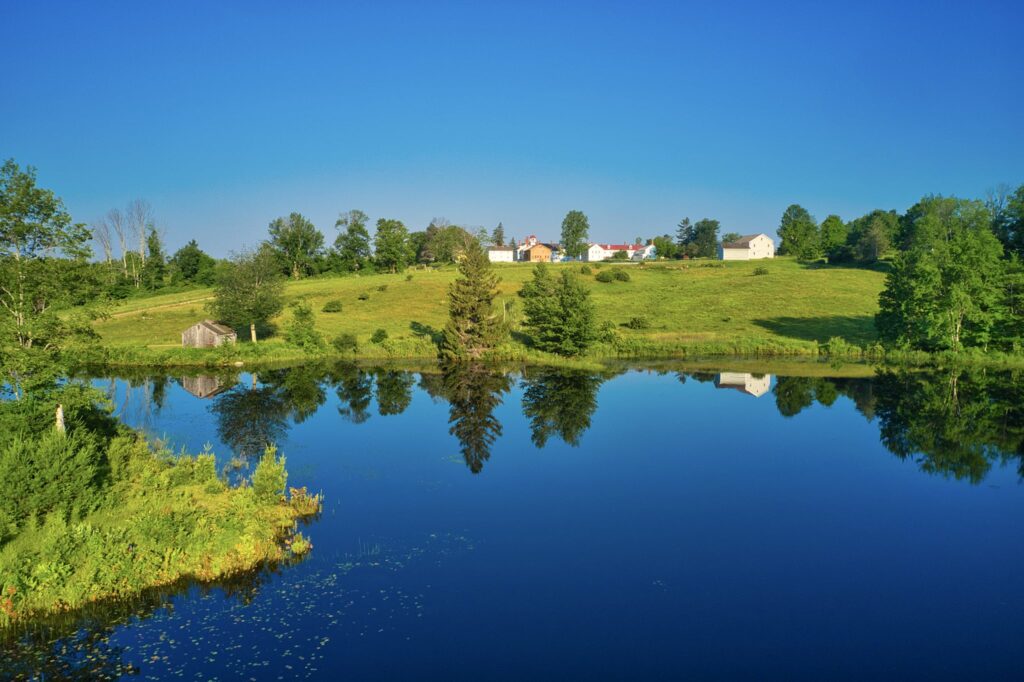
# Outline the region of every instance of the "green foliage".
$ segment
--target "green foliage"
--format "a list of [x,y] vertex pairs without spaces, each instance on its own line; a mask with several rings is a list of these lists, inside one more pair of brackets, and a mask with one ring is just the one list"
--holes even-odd
[[691,242],[689,252],[691,256],[709,258],[713,258],[717,255],[718,235],[720,224],[718,220],[704,218],[694,224],[693,229],[693,241]]
[[629,260],[629,256],[627,251],[623,250],[619,250],[612,255],[611,260],[615,260],[620,261]]
[[500,333],[499,321],[493,310],[499,279],[494,273],[490,262],[480,245],[474,242],[468,248],[459,266],[459,277],[449,286],[449,319],[444,329],[439,351],[440,356],[447,360],[476,360],[499,341]]
[[387,291],[388,285],[386,284],[382,284],[378,286],[377,286],[376,290],[379,292],[383,293],[383,292]]
[[315,263],[323,248],[324,238],[311,222],[299,213],[293,212],[286,218],[277,218],[269,224],[270,245],[283,263],[292,278],[296,279],[315,272]]
[[464,228],[450,224],[442,218],[435,218],[423,233],[415,233],[413,251],[417,262],[425,263],[449,264],[458,262],[472,245],[480,246],[480,241]]
[[580,274],[585,275],[583,276],[588,276],[592,274],[592,269],[587,265],[583,265],[581,266],[580,267]]
[[377,267],[392,273],[405,269],[414,256],[410,248],[408,231],[402,221],[382,218],[377,221],[374,243],[375,255]]
[[316,328],[314,313],[310,305],[302,300],[291,303],[292,317],[286,329],[285,337],[288,342],[310,353],[323,351],[325,344],[323,336]]
[[617,268],[611,271],[615,280],[617,281],[628,282],[631,280],[630,274],[624,269],[620,268]]
[[820,226],[820,239],[821,249],[824,255],[828,257],[830,261],[840,260],[842,252],[847,242],[848,230],[846,225],[838,215],[832,214],[824,219]]
[[580,258],[586,250],[586,241],[589,235],[589,222],[584,212],[573,210],[568,212],[563,220],[561,230],[561,245],[565,254],[574,258]]
[[372,344],[380,344],[388,339],[388,335],[387,331],[382,328],[377,328],[373,333],[370,340]]
[[505,244],[505,234],[503,225],[500,221],[499,223],[495,228],[492,234],[491,239],[494,245],[498,247],[503,247]]
[[527,370],[524,374],[524,388],[522,402],[523,415],[530,421],[532,443],[542,449],[553,435],[558,436],[567,444],[574,447],[580,444],[582,436],[591,425],[591,417],[597,407],[597,392],[603,381],[601,375],[575,370],[557,370],[540,368]]
[[777,232],[781,240],[779,254],[795,256],[799,261],[812,261],[822,256],[822,246],[821,237],[816,223],[811,215],[801,206],[794,204],[788,207],[783,215]]
[[330,258],[333,269],[338,272],[357,272],[365,269],[370,265],[371,255],[370,237],[366,227],[368,220],[368,216],[360,210],[352,210],[340,215],[334,226],[341,231],[335,240]]
[[355,335],[347,332],[341,332],[332,341],[332,345],[336,351],[343,353],[350,352],[355,354],[358,350],[358,343]]
[[143,285],[151,291],[159,289],[165,285],[166,269],[166,260],[161,240],[155,228],[150,227],[147,238],[147,248],[148,254],[142,269],[141,277]]
[[767,267],[763,266],[758,266],[751,272],[755,276],[764,276],[768,275],[770,271]]
[[363,301],[369,300],[370,296],[368,292],[362,292],[357,296],[358,300]]
[[169,267],[172,283],[183,283],[203,285],[212,285],[215,280],[215,270],[216,260],[201,250],[195,240],[192,240],[174,254],[170,260]]
[[596,338],[596,326],[594,309],[590,294],[577,277],[567,270],[562,270],[559,280],[552,278],[546,265],[542,263],[535,267],[533,280],[524,285],[520,295],[524,298],[525,326],[530,332],[534,346],[541,350],[567,356],[573,356],[583,354]]
[[595,276],[596,281],[604,283],[610,283],[615,281],[616,279],[614,272],[610,270],[605,270],[598,272]]
[[993,229],[997,237],[1003,245],[1006,252],[1015,254],[1020,258],[1024,258],[1024,185],[1020,185],[1012,193],[1007,189],[1005,194],[997,191],[996,195],[990,198],[987,206],[991,213]]
[[265,503],[272,503],[283,499],[287,479],[286,462],[284,456],[278,457],[274,446],[268,446],[259,461],[252,475],[252,490],[258,502]]
[[342,301],[338,299],[331,299],[324,304],[322,308],[322,312],[327,313],[338,313],[342,312],[343,306]]
[[652,326],[649,320],[646,316],[634,316],[628,320],[625,324],[627,328],[635,330],[643,330],[648,329]]
[[741,234],[734,232],[730,232],[722,235],[721,242],[726,243],[731,243],[736,241],[742,238]]
[[979,201],[935,198],[923,201],[921,210],[907,227],[905,238],[910,248],[898,255],[886,280],[886,286],[880,296],[876,324],[881,338],[891,343],[924,350],[960,350],[967,346],[988,346],[1000,312],[1000,288],[1003,282],[1002,246],[989,228],[989,214]]
[[283,309],[283,282],[273,253],[266,248],[255,252],[244,252],[236,256],[231,263],[219,272],[213,300],[209,307],[210,312],[220,321],[239,329],[249,326],[254,340],[258,330],[265,330],[270,319]]
[[671,236],[667,235],[656,237],[652,240],[657,257],[667,259],[671,259],[680,254],[680,250],[675,241]]

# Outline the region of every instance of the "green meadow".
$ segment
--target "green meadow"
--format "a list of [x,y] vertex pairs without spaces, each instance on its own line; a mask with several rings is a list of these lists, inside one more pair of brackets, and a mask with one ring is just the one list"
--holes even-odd
[[[801,264],[788,258],[752,262],[686,261],[642,264],[589,264],[590,274],[582,274],[580,263],[552,265],[553,269],[572,268],[590,285],[600,326],[614,327],[617,344],[598,344],[591,356],[682,354],[763,354],[796,355],[817,353],[819,345],[836,336],[858,347],[870,346],[876,339],[873,320],[885,273],[873,269]],[[397,274],[313,278],[288,282],[285,301],[306,300],[316,312],[317,326],[329,341],[341,332],[357,335],[360,356],[427,357],[433,355],[432,337],[444,327],[447,315],[446,289],[456,276],[455,267],[436,269],[414,269]],[[109,316],[95,325],[105,347],[113,351],[156,351],[164,359],[195,360],[197,354],[180,351],[180,331],[208,316],[205,306],[212,296],[212,289],[194,290],[134,299],[110,309]],[[528,351],[525,337],[517,332],[522,314],[517,292],[533,271],[529,264],[495,265],[501,279],[496,308],[513,330],[506,354]],[[599,282],[595,274],[614,267],[627,270],[631,281]],[[263,352],[272,355],[288,354],[280,333],[261,342]],[[386,344],[372,344],[369,339],[378,328],[388,333]],[[325,302],[340,300],[342,312],[322,313]],[[647,324],[641,329],[626,327],[630,319],[640,317]],[[280,330],[289,315],[288,307],[275,322]]]

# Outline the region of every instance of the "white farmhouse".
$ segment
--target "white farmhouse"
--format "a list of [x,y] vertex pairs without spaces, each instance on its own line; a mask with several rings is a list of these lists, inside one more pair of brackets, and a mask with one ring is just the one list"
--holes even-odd
[[763,233],[743,237],[733,242],[723,242],[719,248],[719,259],[724,260],[748,260],[773,258],[775,254],[775,245],[773,240]]
[[514,262],[515,256],[515,250],[511,247],[490,247],[487,251],[488,259],[492,262],[505,262],[509,263]]
[[656,258],[657,256],[655,248],[653,244],[648,244],[640,247],[631,255],[631,259],[635,261],[652,260]]
[[583,255],[583,260],[590,262],[600,262],[612,258],[616,253],[622,251],[627,253],[627,259],[632,259],[635,253],[644,248],[641,244],[610,244],[590,243]]

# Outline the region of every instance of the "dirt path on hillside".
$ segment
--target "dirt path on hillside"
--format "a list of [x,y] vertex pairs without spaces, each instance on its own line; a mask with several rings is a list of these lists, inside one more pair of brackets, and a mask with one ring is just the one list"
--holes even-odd
[[215,297],[210,296],[171,303],[163,304],[145,308],[140,308],[135,310],[112,313],[109,317],[116,318],[139,314],[160,309],[178,307],[210,300]]

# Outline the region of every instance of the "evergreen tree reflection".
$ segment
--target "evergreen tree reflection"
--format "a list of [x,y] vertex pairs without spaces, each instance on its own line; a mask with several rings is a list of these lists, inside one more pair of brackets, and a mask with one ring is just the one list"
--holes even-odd
[[511,379],[508,374],[476,364],[463,364],[445,367],[441,383],[441,392],[449,403],[449,432],[459,440],[461,452],[470,471],[475,474],[480,472],[490,456],[490,447],[502,432],[502,426],[493,413],[496,407],[502,403],[502,396],[511,388]]
[[522,409],[530,424],[532,441],[536,447],[543,448],[551,436],[555,435],[571,446],[578,446],[583,433],[590,427],[592,415],[597,407],[597,392],[604,380],[600,375],[583,371],[540,368],[525,371],[522,384],[523,390]]
[[377,369],[375,373],[378,411],[381,416],[398,415],[405,411],[412,402],[412,389],[415,382],[414,375],[409,372],[392,369]]
[[333,368],[330,378],[339,401],[338,413],[351,422],[357,424],[365,422],[370,416],[369,408],[373,395],[373,378],[370,373],[362,370],[352,363],[340,363]]

